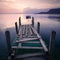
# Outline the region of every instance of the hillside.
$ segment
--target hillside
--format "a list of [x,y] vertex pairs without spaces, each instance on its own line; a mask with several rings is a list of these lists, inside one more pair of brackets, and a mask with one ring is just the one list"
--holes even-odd
[[40,12],[36,14],[60,14],[60,8],[55,8],[57,9],[51,9],[47,12]]

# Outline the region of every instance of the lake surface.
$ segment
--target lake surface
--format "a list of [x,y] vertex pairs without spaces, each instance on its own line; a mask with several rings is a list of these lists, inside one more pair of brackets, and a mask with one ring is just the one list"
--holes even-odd
[[7,47],[5,35],[5,31],[8,30],[10,31],[11,37],[11,44],[12,42],[15,38],[16,34],[15,29],[15,22],[17,21],[18,22],[19,21],[19,17],[21,17],[21,20],[22,24],[31,24],[32,19],[26,19],[26,16],[29,15],[34,17],[35,25],[34,26],[36,30],[37,28],[37,22],[40,22],[41,26],[40,27],[40,33],[42,37],[46,43],[48,45],[49,45],[50,35],[52,30],[56,31],[56,35],[55,44],[55,51],[54,56],[55,54],[55,60],[59,60],[60,50],[60,15],[56,15],[46,14],[0,14],[0,60],[7,60],[7,54],[8,56],[7,51]]

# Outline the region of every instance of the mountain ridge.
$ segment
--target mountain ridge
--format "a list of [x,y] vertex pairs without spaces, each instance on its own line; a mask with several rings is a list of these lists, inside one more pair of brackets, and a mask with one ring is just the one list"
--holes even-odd
[[50,9],[50,10],[46,12],[41,12],[35,14],[60,14],[60,8],[53,8],[55,9]]

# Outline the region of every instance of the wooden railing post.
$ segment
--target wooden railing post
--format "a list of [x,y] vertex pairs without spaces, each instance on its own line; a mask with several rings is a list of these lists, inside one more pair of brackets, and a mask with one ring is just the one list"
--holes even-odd
[[21,17],[19,17],[19,29],[21,25]]
[[14,55],[11,55],[13,51],[11,47],[11,43],[10,39],[11,41],[10,36],[10,32],[8,31],[5,32],[7,44],[8,52],[8,60],[14,60]]
[[40,35],[40,23],[38,21],[37,26],[37,31]]
[[15,22],[15,27],[17,35],[18,33],[18,29],[17,22]]
[[15,60],[15,55],[11,55],[11,60]]
[[32,25],[34,28],[34,17],[32,17]]
[[49,50],[49,60],[53,60],[54,52],[55,40],[56,32],[54,31],[52,31],[50,39]]
[[10,32],[8,31],[5,32],[7,44],[8,51],[8,55],[12,54],[11,53],[11,47],[10,36]]

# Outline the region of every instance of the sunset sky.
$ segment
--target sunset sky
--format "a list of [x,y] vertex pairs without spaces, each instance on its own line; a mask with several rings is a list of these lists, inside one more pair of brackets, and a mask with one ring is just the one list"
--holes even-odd
[[37,9],[41,9],[52,8],[60,8],[60,0],[0,0],[0,13],[3,12],[23,12],[25,8],[26,10],[28,8],[29,9],[30,8],[35,9],[33,8]]

